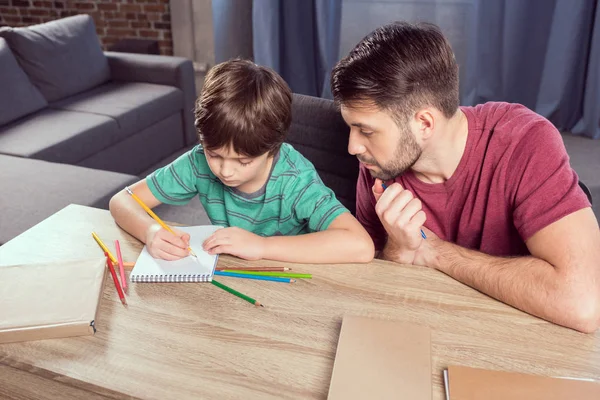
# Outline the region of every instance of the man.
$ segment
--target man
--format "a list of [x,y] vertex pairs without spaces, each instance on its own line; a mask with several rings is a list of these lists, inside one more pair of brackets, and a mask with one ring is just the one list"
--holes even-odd
[[379,257],[401,263],[421,265],[437,269],[478,290],[522,310],[558,324],[585,332],[594,332],[600,326],[600,230],[587,198],[578,185],[578,177],[571,168],[560,134],[546,119],[518,104],[490,103],[473,107],[458,107],[458,68],[450,45],[435,25],[395,23],[377,29],[360,42],[332,71],[332,91],[350,131],[348,150],[361,161],[357,192],[357,217],[373,238]]

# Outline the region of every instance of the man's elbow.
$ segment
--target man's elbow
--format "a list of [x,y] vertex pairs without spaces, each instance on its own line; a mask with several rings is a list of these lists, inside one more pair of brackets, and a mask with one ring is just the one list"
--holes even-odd
[[572,322],[572,328],[584,333],[592,333],[600,328],[600,290],[597,294],[585,297],[579,300],[578,304],[574,306]]

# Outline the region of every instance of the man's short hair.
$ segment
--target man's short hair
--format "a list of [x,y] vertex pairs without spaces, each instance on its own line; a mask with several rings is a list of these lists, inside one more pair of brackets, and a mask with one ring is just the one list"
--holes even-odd
[[389,110],[397,119],[404,121],[421,107],[432,106],[438,109],[448,118],[454,115],[459,105],[458,82],[458,67],[450,45],[437,26],[426,23],[413,24],[405,22],[396,22],[381,27],[369,34],[344,58],[332,70],[331,86],[333,95],[338,104],[350,105],[363,102],[372,103],[382,109]]

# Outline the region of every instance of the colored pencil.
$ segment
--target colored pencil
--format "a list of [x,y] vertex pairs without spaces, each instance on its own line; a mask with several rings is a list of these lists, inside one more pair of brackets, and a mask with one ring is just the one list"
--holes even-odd
[[225,270],[221,272],[224,272],[248,275],[264,276],[279,277],[296,278],[301,279],[312,279],[312,274],[293,273],[277,272],[266,271],[268,272],[257,271],[233,270]]
[[122,258],[122,256],[120,248],[120,244],[118,240],[115,240],[115,248],[116,250],[119,267],[121,282],[124,291],[126,292],[127,290],[127,283],[124,270],[124,266]]
[[123,305],[127,305],[124,294],[118,280],[113,264],[108,254],[109,253],[105,253],[107,260],[107,264],[109,268],[111,274],[120,299]]
[[215,271],[214,275],[241,278],[257,280],[260,280],[277,282],[292,283],[296,281],[289,278],[284,278],[265,276],[252,275],[232,273],[231,272]]
[[216,270],[221,271],[226,270],[247,271],[280,271],[282,272],[291,270],[291,268],[285,267],[236,267],[230,266],[232,267],[217,267]]
[[[166,230],[173,234],[176,236],[178,235],[157,216],[138,196],[133,193],[129,187],[125,187],[126,190],[131,196],[149,215]],[[188,250],[191,255],[197,258],[197,256],[189,246]]]
[[133,262],[124,262],[123,265],[125,268],[133,268],[135,265],[135,263]]
[[98,236],[96,233],[92,232],[92,235],[95,240],[104,252],[107,253],[113,263],[117,263],[117,259],[114,257],[110,251]]
[[[423,230],[422,229],[420,230],[422,238],[424,239],[428,238],[427,237]],[[387,189],[387,185],[386,184],[382,182],[382,186],[385,191]]]
[[235,290],[223,284],[212,279],[211,283],[216,286],[242,299],[256,306],[264,307],[264,305],[263,305],[254,299]]

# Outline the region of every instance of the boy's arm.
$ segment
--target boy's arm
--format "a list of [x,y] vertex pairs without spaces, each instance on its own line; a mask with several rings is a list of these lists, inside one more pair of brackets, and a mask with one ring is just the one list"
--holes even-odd
[[353,216],[348,212],[344,212],[335,218],[326,230],[294,236],[283,236],[263,237],[237,227],[231,227],[218,230],[204,242],[204,249],[211,254],[227,253],[245,259],[252,260],[267,259],[287,262],[306,263],[336,263],[369,262],[373,259],[374,251],[374,245],[369,235]]
[[301,263],[346,263],[357,262],[366,263],[372,261],[374,254],[374,245],[369,235],[356,219],[348,211],[336,217],[326,230],[297,236],[277,236],[265,238],[264,258],[269,259]]
[[[109,204],[109,209],[116,222],[120,227],[139,240],[146,243],[146,235],[148,231],[152,226],[157,224],[129,194],[123,189],[112,197]],[[162,203],[153,195],[148,186],[145,179],[143,179],[130,186],[130,189],[151,209]]]
[[[112,197],[109,204],[109,209],[117,224],[123,229],[142,242],[148,245],[150,254],[155,257],[170,260],[177,259],[188,255],[187,247],[189,244],[189,235],[183,233],[174,229],[178,235],[174,235],[162,228],[153,218],[149,216],[137,202],[123,189]],[[145,178],[130,186],[130,188],[150,209],[162,204],[151,192]]]

